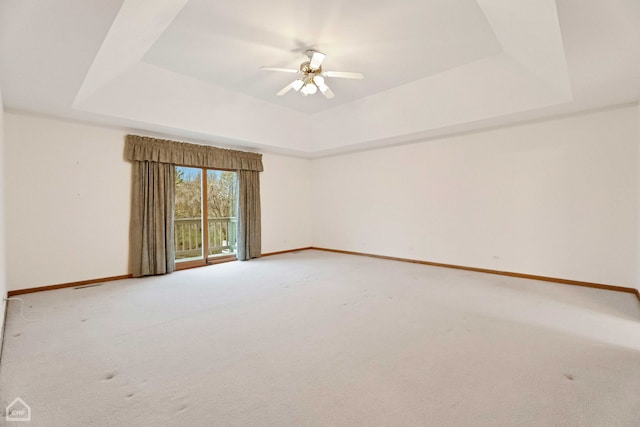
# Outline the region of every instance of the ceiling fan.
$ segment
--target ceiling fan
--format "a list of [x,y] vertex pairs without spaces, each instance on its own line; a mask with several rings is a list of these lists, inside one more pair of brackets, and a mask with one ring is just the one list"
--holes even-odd
[[302,94],[303,96],[312,95],[320,91],[326,98],[330,99],[335,97],[335,95],[328,86],[325,81],[325,77],[334,78],[364,79],[364,74],[355,72],[323,71],[322,64],[326,55],[313,49],[309,49],[304,53],[309,59],[301,64],[299,69],[292,69],[272,67],[259,67],[263,70],[302,74],[301,76],[286,86],[277,93],[277,96],[282,96],[292,89]]

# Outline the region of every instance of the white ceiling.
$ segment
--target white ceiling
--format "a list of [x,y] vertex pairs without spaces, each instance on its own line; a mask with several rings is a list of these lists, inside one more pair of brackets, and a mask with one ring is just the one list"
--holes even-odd
[[[312,157],[394,144],[640,100],[640,1],[636,0],[395,0],[327,0],[323,1],[289,0],[219,2],[214,0],[3,0],[0,4],[0,84],[6,108],[123,127],[139,132],[229,146]],[[292,91],[280,98],[274,95],[296,75],[258,70],[263,65],[297,69],[308,47],[327,53],[324,69],[363,72],[365,80],[327,79],[336,97],[330,101],[319,94],[305,98]]]

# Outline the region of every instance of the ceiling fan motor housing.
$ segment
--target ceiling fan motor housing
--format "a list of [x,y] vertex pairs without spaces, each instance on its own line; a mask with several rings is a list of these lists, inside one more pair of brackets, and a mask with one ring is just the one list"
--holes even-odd
[[306,74],[310,74],[312,73],[317,74],[321,74],[322,72],[322,66],[319,66],[319,67],[315,69],[311,68],[310,61],[305,61],[307,62],[303,62],[300,66],[300,72],[306,75]]

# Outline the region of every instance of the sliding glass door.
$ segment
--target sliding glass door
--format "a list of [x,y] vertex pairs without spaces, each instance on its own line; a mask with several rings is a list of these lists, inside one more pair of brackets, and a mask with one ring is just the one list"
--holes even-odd
[[228,257],[235,257],[237,246],[237,173],[231,171],[211,170],[177,166],[176,171],[176,185],[174,223],[176,262],[178,266],[193,266],[207,263],[215,258]]
[[214,170],[207,170],[207,209],[208,215],[207,228],[208,256],[215,256],[235,254],[237,249],[237,172]]

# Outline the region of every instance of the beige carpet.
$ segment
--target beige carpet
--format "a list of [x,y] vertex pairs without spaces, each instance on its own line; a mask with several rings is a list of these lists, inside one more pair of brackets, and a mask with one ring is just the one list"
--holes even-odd
[[43,312],[47,318],[36,323],[22,320],[16,302],[10,303],[0,375],[0,402],[3,407],[19,395],[32,408],[32,426],[563,426],[640,426],[640,305],[634,295],[315,251],[304,251],[242,263],[238,262],[179,272],[166,277],[128,280],[82,289],[69,289],[25,295],[28,316]]

